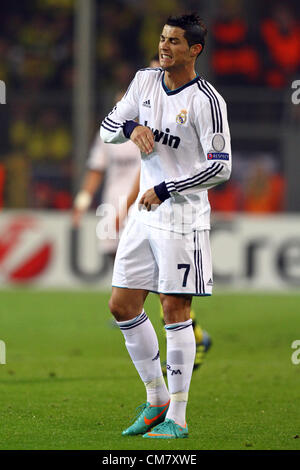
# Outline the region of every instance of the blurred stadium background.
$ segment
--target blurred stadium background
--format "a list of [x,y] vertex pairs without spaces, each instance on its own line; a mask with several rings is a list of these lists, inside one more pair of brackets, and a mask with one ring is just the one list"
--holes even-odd
[[89,149],[102,119],[111,108],[116,92],[127,87],[137,69],[145,67],[156,52],[159,34],[165,18],[172,13],[196,9],[205,20],[209,31],[205,52],[198,62],[198,71],[218,89],[227,101],[232,140],[234,165],[231,181],[209,192],[213,211],[212,242],[214,256],[216,288],[273,290],[300,289],[300,193],[299,189],[300,163],[300,105],[292,102],[293,82],[300,79],[300,45],[299,2],[290,0],[283,2],[251,0],[151,0],[27,0],[23,2],[11,0],[1,4],[0,65],[0,79],[6,84],[6,104],[0,105],[0,281],[2,286],[27,285],[45,287],[109,287],[111,270],[105,258],[97,250],[95,209],[101,199],[101,192],[97,195],[80,231],[72,231],[70,219],[73,198],[80,185]]

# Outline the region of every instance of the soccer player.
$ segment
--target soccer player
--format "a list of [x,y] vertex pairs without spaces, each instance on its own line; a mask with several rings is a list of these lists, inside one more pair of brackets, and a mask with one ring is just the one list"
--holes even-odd
[[[190,313],[193,296],[211,295],[213,280],[209,237],[210,221],[210,209],[207,190],[228,179],[231,172],[231,156],[230,139],[225,102],[213,86],[195,73],[195,61],[203,50],[207,31],[203,21],[195,14],[168,18],[161,33],[158,50],[161,68],[139,70],[123,98],[103,121],[101,127],[101,136],[105,142],[120,143],[130,139],[137,145],[141,152],[140,192],[134,213],[127,224],[121,238],[115,260],[112,284],[112,293],[109,306],[125,338],[125,343],[131,358],[146,388],[147,402],[142,406],[135,422],[124,431],[123,435],[141,434],[146,438],[163,439],[184,438],[188,436],[188,427],[186,421],[186,408],[195,355],[195,341]],[[156,333],[144,309],[144,302],[149,292],[158,292],[163,309],[167,339],[167,388],[162,374]]]
[[[191,308],[190,315],[192,322],[192,327],[194,332],[196,344],[196,350],[193,371],[198,369],[203,363],[205,355],[211,346],[211,339],[207,332],[201,328],[196,319],[195,311]],[[127,198],[127,204],[126,206],[127,212],[131,206],[136,200],[138,196],[139,191],[140,171],[138,171],[134,182],[131,190]],[[159,59],[159,55],[157,54],[153,56],[149,64],[149,68],[156,68],[160,66]],[[123,213],[117,214],[117,222],[121,221],[128,215],[123,210]],[[167,370],[166,367],[166,361],[162,361],[162,367],[163,375],[166,375]],[[160,303],[160,316],[164,325],[164,320],[163,309]]]

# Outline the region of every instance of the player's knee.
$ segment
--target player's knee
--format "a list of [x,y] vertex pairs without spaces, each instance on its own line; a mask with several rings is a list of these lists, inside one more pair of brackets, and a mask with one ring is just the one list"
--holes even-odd
[[167,296],[161,299],[164,317],[164,320],[166,324],[181,322],[188,320],[190,317],[190,301],[184,301],[184,299],[180,299],[175,297]]
[[132,313],[130,308],[128,308],[128,305],[125,305],[119,302],[118,300],[111,297],[109,301],[109,307],[110,311],[117,321],[124,321],[128,320],[132,318]]
[[110,312],[114,316],[117,321],[122,321],[123,317],[122,314],[122,312],[123,314],[121,305],[117,302],[111,297],[108,304]]
[[182,312],[178,312],[178,309],[173,305],[169,303],[166,303],[163,308],[164,320],[166,324],[175,323],[183,320],[180,314]]

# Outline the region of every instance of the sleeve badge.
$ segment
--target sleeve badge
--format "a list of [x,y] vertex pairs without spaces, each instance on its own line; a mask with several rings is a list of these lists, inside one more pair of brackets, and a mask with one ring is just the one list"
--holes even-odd
[[215,151],[220,152],[224,149],[225,145],[225,141],[224,137],[220,134],[215,134],[212,140],[212,146]]

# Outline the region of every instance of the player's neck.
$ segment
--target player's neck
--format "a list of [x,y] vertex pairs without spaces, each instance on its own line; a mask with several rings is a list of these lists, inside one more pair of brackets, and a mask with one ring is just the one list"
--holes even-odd
[[170,90],[174,90],[181,87],[182,86],[196,78],[197,75],[194,69],[186,70],[187,69],[183,69],[179,70],[175,70],[169,71],[166,70],[164,74],[164,80],[166,87]]

